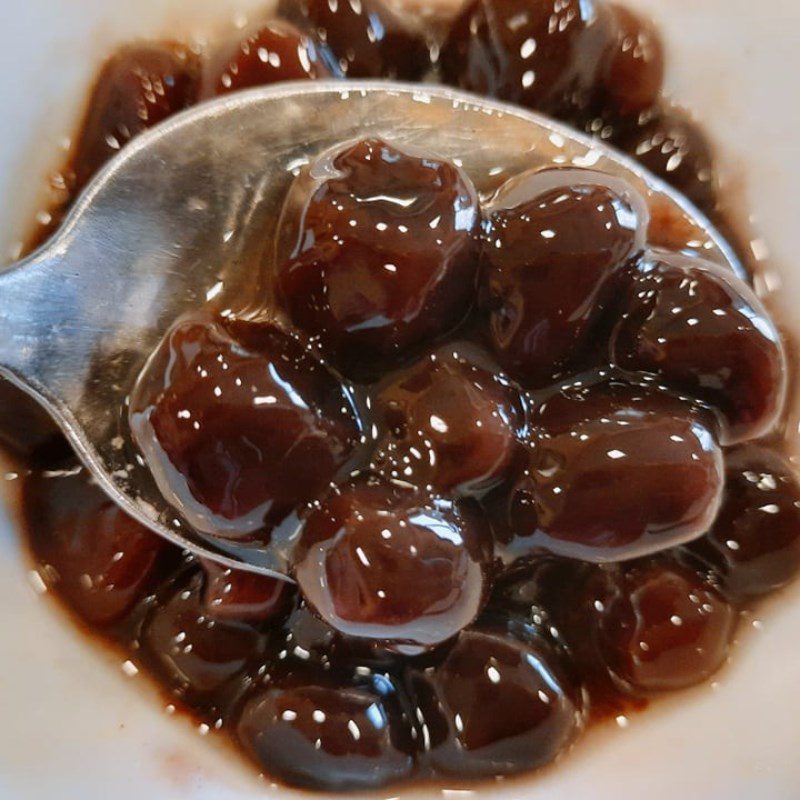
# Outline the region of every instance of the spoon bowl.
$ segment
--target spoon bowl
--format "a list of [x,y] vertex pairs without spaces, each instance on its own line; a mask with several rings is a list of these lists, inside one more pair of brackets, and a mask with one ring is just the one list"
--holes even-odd
[[527,169],[549,166],[590,167],[624,178],[655,207],[690,233],[688,248],[744,274],[734,252],[709,221],[680,194],[613,149],[540,115],[450,89],[377,82],[294,82],[232,95],[190,109],[136,139],[99,174],[77,202],[63,227],[45,247],[0,274],[0,372],[38,400],[53,416],[101,488],[131,516],[182,548],[232,567],[286,578],[287,553],[279,543],[263,546],[224,541],[195,531],[161,494],[145,462],[131,440],[126,416],[131,389],[148,358],[175,319],[213,300],[222,313],[261,279],[264,251],[272,240],[286,192],[298,172],[321,152],[348,140],[369,136],[428,151],[461,165],[485,199],[508,178]]

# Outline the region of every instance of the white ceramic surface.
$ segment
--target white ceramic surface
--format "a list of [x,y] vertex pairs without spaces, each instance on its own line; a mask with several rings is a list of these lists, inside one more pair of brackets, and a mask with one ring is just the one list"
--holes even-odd
[[[36,595],[12,527],[0,510],[0,800],[255,800],[305,796],[260,782],[230,754],[182,720],[169,719],[155,693],[141,676],[127,677],[118,659],[84,641],[52,605]],[[481,800],[640,800],[751,800],[797,800],[800,796],[800,694],[800,587],[794,587],[761,611],[759,623],[742,631],[745,640],[715,685],[689,692],[619,726],[591,733],[563,763],[535,778],[484,787],[474,793]],[[696,110],[717,143],[730,195],[756,215],[756,226],[771,251],[770,285],[781,285],[777,298],[790,314],[800,304],[800,224],[795,188],[800,182],[800,112],[795,75],[800,67],[800,4],[795,0],[626,0],[656,17],[667,37],[670,57],[669,82],[675,96]],[[96,0],[28,0],[20,4],[3,1],[0,31],[0,253],[10,252],[33,212],[46,169],[58,162],[58,147],[79,112],[76,105],[96,63],[112,43],[136,36],[202,35],[229,24],[234,14],[264,8],[259,0],[139,0],[134,4]],[[438,790],[403,792],[403,797],[429,800]],[[450,791],[444,797],[469,797],[472,792]],[[181,20],[188,8],[193,21]]]

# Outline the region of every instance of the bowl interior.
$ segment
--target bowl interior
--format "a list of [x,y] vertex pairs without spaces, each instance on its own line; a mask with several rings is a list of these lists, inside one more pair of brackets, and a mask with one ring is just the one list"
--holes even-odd
[[[122,658],[89,644],[52,604],[40,597],[18,543],[9,511],[0,515],[0,627],[4,632],[4,678],[0,683],[0,798],[38,800],[59,796],[129,800],[241,800],[301,797],[305,794],[269,786],[185,720],[169,719],[165,703],[143,677],[123,668]],[[645,714],[594,730],[563,763],[532,778],[468,788],[455,785],[441,793],[447,798],[477,796],[483,800],[536,800],[561,796],[582,800],[760,797],[793,800],[800,796],[800,773],[795,764],[800,728],[796,689],[800,676],[800,585],[765,605],[741,630],[742,645],[714,683],[666,700]],[[753,250],[769,254],[759,285],[775,290],[770,300],[784,311],[783,324],[795,322],[788,313],[800,303],[800,270],[793,260],[800,247],[796,187],[800,182],[800,111],[791,77],[800,67],[800,54],[794,34],[800,15],[796,0],[772,0],[767,14],[760,5],[740,0],[623,0],[653,15],[664,33],[669,53],[668,82],[676,99],[695,110],[716,143],[727,195],[746,221],[752,211]],[[35,210],[48,170],[59,163],[62,144],[80,112],[80,101],[97,64],[116,43],[138,37],[205,37],[265,8],[259,0],[138,1],[135,12],[101,0],[70,0],[68,14],[59,0],[28,0],[8,11],[0,36],[6,81],[0,83],[0,251],[9,261]],[[439,792],[427,788],[383,793],[379,797],[432,798]]]

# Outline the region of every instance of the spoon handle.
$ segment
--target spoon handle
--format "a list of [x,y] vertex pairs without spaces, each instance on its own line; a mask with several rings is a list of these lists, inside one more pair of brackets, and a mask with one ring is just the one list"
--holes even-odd
[[57,259],[51,257],[49,251],[43,251],[15,264],[0,274],[0,372],[36,398],[52,401],[49,375],[56,373],[63,379],[76,367],[69,359],[69,343],[74,334],[72,330],[80,312],[73,307],[76,300],[71,289],[73,282],[68,274],[58,268]]
[[107,327],[114,303],[111,289],[103,284],[96,271],[80,268],[84,258],[73,258],[75,252],[62,244],[60,236],[46,248],[0,272],[0,373],[41,403],[81,454],[92,450],[90,433],[110,429],[119,414],[118,408],[92,399],[86,388],[92,385],[93,375],[111,343],[97,332]]
[[[0,272],[0,373],[42,402],[71,439],[110,430],[120,413],[119,390],[130,379],[129,357],[152,349],[154,342],[148,335],[154,324],[148,315],[147,292],[134,292],[125,276],[113,268],[115,260],[122,259],[114,245],[114,230],[107,215],[95,214],[98,218],[83,226],[82,236],[74,237],[69,225],[44,249]],[[161,284],[157,278],[146,284],[155,292]]]
[[[101,488],[131,516],[152,528],[152,519],[128,496],[132,494],[125,472],[126,451],[115,448],[111,437],[119,432],[120,405],[118,397],[131,381],[131,359],[153,348],[148,292],[130,292],[126,281],[116,280],[105,259],[114,257],[114,248],[91,249],[95,236],[62,246],[63,236],[32,256],[0,272],[0,373],[42,404],[56,421]],[[232,544],[225,553],[215,549],[211,543],[204,547],[178,530],[157,528],[159,533],[179,547],[228,566],[257,571],[286,581],[279,564],[271,560],[249,565],[240,563],[247,555],[234,555],[238,549]],[[163,285],[154,269],[155,278],[146,284],[154,292]],[[113,330],[112,320],[125,320],[124,333]]]

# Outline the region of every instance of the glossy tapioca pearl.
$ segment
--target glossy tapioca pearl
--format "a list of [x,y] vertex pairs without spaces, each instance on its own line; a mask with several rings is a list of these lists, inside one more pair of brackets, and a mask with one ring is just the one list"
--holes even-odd
[[417,745],[396,684],[388,675],[373,673],[365,667],[353,672],[326,672],[314,666],[291,670],[275,665],[269,669],[262,682],[257,683],[244,699],[235,724],[236,736],[248,754],[269,774],[297,786],[330,791],[375,788],[409,777],[414,770]]
[[744,445],[728,452],[726,456],[726,488],[723,504],[712,529],[708,534],[691,545],[690,550],[713,568],[719,576],[725,591],[736,598],[749,598],[768,593],[790,582],[800,571],[800,486],[794,467],[781,454],[756,445]]
[[560,651],[564,670],[575,687],[583,687],[590,701],[592,716],[599,718],[615,713],[629,702],[619,693],[597,648],[595,619],[598,599],[608,596],[607,584],[614,579],[621,565],[597,565],[571,559],[543,555],[517,564],[498,579],[488,609],[499,614],[510,614],[512,619],[522,618]]
[[550,0],[471,0],[463,9],[454,22],[441,53],[441,71],[445,82],[490,97],[495,97],[552,114],[569,113],[587,104],[593,96],[605,53],[614,43],[613,20],[594,0],[565,0],[555,3]]
[[689,541],[709,530],[719,508],[724,482],[723,458],[712,426],[713,415],[668,395],[613,382],[586,386],[580,380],[543,400],[531,417],[537,445],[531,449],[527,467],[516,481],[501,512],[509,533],[505,546],[507,558],[530,555],[540,551],[597,562],[631,559]]
[[478,262],[477,230],[479,221],[477,196],[469,178],[456,166],[441,159],[408,154],[379,139],[366,139],[324,156],[294,182],[279,225],[277,291],[294,324],[321,341],[322,348],[349,369],[387,367],[387,361],[401,357],[408,349],[428,342],[462,321],[474,300]]
[[431,53],[425,37],[411,26],[411,19],[405,19],[383,0],[280,0],[279,14],[312,33],[330,49],[337,61],[338,68],[349,78],[398,78],[404,80],[418,80],[431,66]]
[[611,16],[614,34],[612,45],[603,57],[599,77],[599,92],[603,104],[616,115],[621,116],[641,113],[653,107],[659,98],[664,76],[664,57],[663,44],[653,24],[622,5],[613,5],[603,11]]
[[23,500],[30,523],[32,550],[43,581],[61,595],[80,617],[95,626],[105,626],[122,620],[152,588],[161,564],[171,551],[163,539],[128,516],[108,498],[70,457],[59,470],[29,479]]
[[425,669],[411,669],[408,680],[422,730],[427,762],[440,774],[457,777],[495,777],[540,767],[550,762],[569,747],[581,727],[581,695],[566,676],[555,651],[544,642],[534,638],[528,641],[515,638],[502,629],[477,627],[464,631],[442,661]]
[[651,172],[682,193],[703,211],[712,212],[717,203],[715,169],[710,143],[699,127],[685,112],[672,108],[656,108],[641,113],[634,123],[621,126],[613,137],[613,144],[631,155]]
[[595,565],[573,559],[544,554],[538,557],[520,562],[505,570],[497,577],[489,603],[489,608],[525,616],[535,613],[541,612],[549,615],[553,612],[568,604],[567,597],[584,583],[588,575],[599,568]]
[[648,264],[633,281],[621,306],[622,316],[612,337],[611,354],[615,363],[626,370],[653,374],[666,384],[708,403],[719,411],[725,423],[722,427],[723,443],[729,444],[757,438],[769,432],[777,422],[784,404],[787,384],[786,358],[780,334],[763,305],[749,288],[730,271],[700,259],[660,251],[653,254]]
[[334,491],[306,518],[295,556],[294,574],[305,599],[326,622],[345,635],[416,647],[432,647],[453,637],[477,616],[488,592],[487,562],[489,557],[485,522],[480,514],[464,503],[434,498],[411,488],[406,484],[377,477],[363,477]]
[[122,48],[105,64],[97,80],[87,107],[88,111],[81,126],[81,132],[74,146],[71,166],[75,191],[84,186],[105,163],[119,152],[132,138],[196,102],[199,96],[200,70],[199,59],[189,49],[170,43],[134,45]]
[[509,470],[519,447],[517,436],[525,426],[525,413],[522,401],[517,391],[500,377],[486,354],[464,343],[454,343],[438,349],[386,382],[378,393],[376,407],[387,433],[379,444],[373,464],[394,478],[439,492],[455,491],[466,494],[482,493],[501,482]]
[[236,619],[224,619],[212,613],[206,603],[205,592],[206,578],[201,569],[164,588],[159,595],[160,602],[151,609],[143,624],[140,639],[141,654],[170,689],[191,702],[215,704],[225,690],[249,668],[260,663],[266,651],[267,636],[255,622]]
[[165,498],[181,511],[197,530],[221,537],[268,541],[273,531],[302,505],[318,496],[352,457],[360,443],[360,424],[350,391],[330,369],[293,338],[270,324],[243,323],[200,316],[176,324],[167,334],[137,383],[131,403],[131,423],[134,436]]
[[206,67],[202,91],[204,98],[258,86],[272,84],[283,81],[326,78],[339,76],[340,72],[327,48],[290,24],[279,20],[256,24],[243,34],[239,33],[234,40],[217,52]]
[[202,564],[205,575],[203,598],[206,609],[210,615],[216,619],[227,619],[263,622],[273,619],[289,609],[293,586],[286,581],[268,577],[243,570],[230,569],[211,561],[203,560]]
[[648,216],[645,201],[623,180],[592,170],[559,168],[525,173],[508,181],[493,198],[487,212],[487,235],[483,254],[488,265],[485,272],[491,343],[502,366],[525,385],[537,387],[551,383],[554,376],[575,365],[589,344],[594,329],[615,286],[614,279],[627,269],[644,250]]
[[704,574],[671,557],[660,557],[635,564],[617,571],[615,579],[598,586],[597,595],[591,604],[598,650],[619,687],[634,694],[643,694],[685,688],[704,681],[716,672],[726,660],[739,614]]
[[303,598],[299,597],[290,613],[269,631],[275,654],[275,661],[286,665],[297,664],[313,664],[324,670],[346,671],[364,667],[379,671],[396,673],[402,670],[407,655],[428,655],[433,652],[427,648],[399,646],[391,642],[345,635],[335,629],[315,613]]

